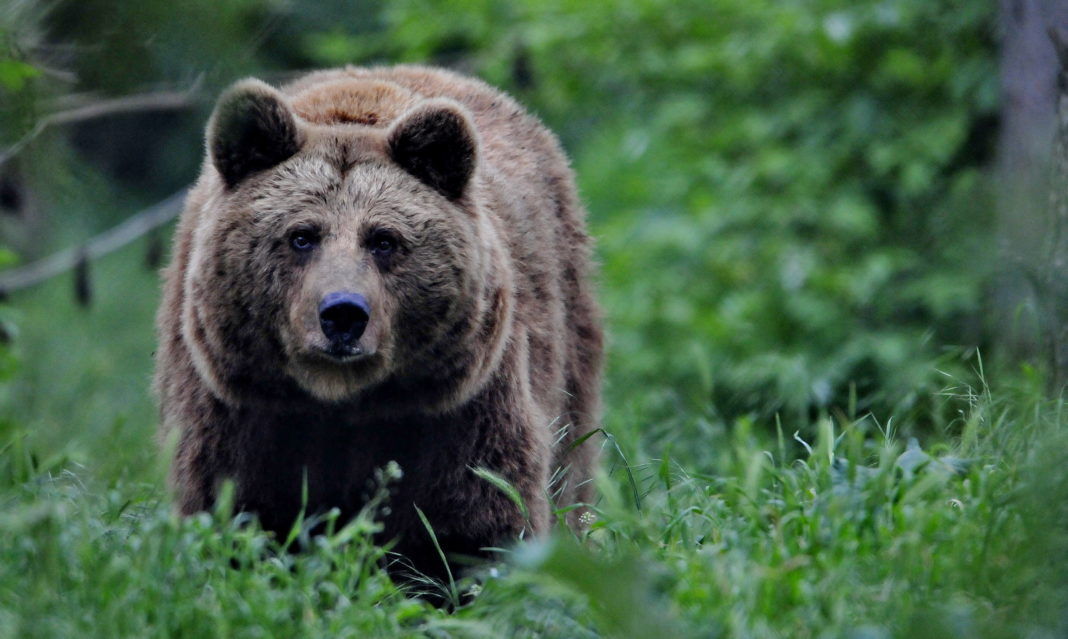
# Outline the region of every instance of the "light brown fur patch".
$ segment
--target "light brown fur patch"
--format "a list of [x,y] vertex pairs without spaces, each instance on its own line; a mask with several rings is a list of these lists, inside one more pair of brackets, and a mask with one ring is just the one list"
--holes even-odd
[[358,124],[370,126],[386,126],[416,103],[416,95],[396,84],[375,80],[356,81],[345,79],[318,84],[297,95],[291,104],[294,111],[306,121],[323,125],[346,124]]

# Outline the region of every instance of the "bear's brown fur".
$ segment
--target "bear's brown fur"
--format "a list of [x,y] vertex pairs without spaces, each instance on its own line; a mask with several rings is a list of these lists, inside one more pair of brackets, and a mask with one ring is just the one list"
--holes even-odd
[[[180,513],[210,509],[224,480],[234,479],[236,508],[257,514],[265,529],[285,533],[301,510],[304,487],[310,514],[336,507],[349,517],[363,506],[374,470],[395,459],[404,476],[395,484],[382,538],[398,540],[396,548],[424,572],[440,574],[440,563],[414,507],[423,510],[445,552],[469,555],[550,526],[552,496],[558,506],[588,503],[595,443],[580,443],[598,420],[603,331],[591,286],[590,245],[571,170],[555,138],[511,99],[479,81],[439,69],[403,67],[318,71],[278,90],[254,79],[240,82],[222,96],[207,129],[208,156],[180,221],[158,318],[157,390],[161,399],[162,435],[178,439],[172,477]],[[514,484],[529,508],[529,521],[503,492],[471,471],[486,467]],[[344,296],[343,316],[328,316],[330,295]],[[579,509],[567,515],[574,526]]]

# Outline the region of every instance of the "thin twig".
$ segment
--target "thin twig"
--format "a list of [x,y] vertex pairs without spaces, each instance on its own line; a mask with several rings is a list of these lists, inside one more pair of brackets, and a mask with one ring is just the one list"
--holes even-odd
[[50,114],[37,121],[32,129],[6,149],[0,152],[0,165],[6,163],[49,127],[75,123],[115,114],[143,111],[172,110],[186,108],[192,105],[198,97],[202,83],[202,75],[189,88],[179,91],[164,91],[144,93],[103,100]]
[[166,224],[180,213],[187,191],[183,188],[165,199],[144,209],[116,226],[92,238],[84,245],[65,249],[30,264],[0,272],[0,296],[6,296],[12,292],[30,287],[71,269],[82,259],[90,260],[97,259],[123,247],[154,229]]

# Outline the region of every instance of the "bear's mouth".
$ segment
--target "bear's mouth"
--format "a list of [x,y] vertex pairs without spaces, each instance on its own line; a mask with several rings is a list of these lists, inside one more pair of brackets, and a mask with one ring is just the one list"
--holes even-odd
[[326,401],[337,401],[351,397],[384,378],[388,372],[384,353],[368,344],[336,344],[321,343],[307,346],[292,354],[286,366],[286,372],[305,390],[318,399]]
[[344,364],[354,362],[365,357],[370,354],[363,347],[359,342],[346,344],[336,342],[324,347],[319,347],[312,349],[315,354],[333,363]]

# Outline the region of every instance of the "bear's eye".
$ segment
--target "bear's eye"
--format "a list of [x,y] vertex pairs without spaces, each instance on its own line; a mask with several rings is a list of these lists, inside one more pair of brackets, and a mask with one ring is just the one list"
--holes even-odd
[[319,240],[318,234],[310,230],[305,229],[295,231],[291,234],[289,239],[290,245],[293,249],[299,252],[306,252],[312,250],[318,244]]
[[372,235],[369,244],[371,252],[378,257],[387,257],[391,255],[396,251],[397,245],[397,240],[390,234],[386,232],[377,232]]

